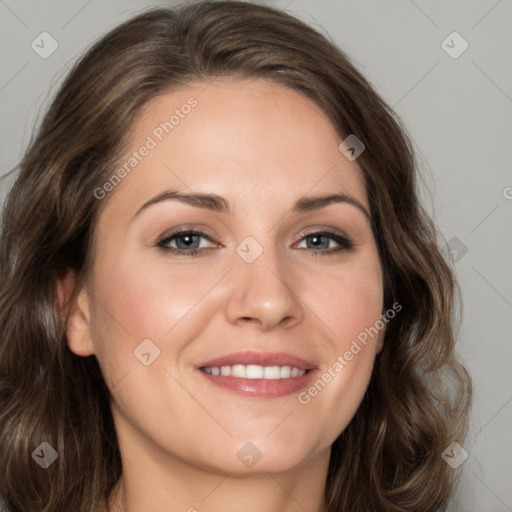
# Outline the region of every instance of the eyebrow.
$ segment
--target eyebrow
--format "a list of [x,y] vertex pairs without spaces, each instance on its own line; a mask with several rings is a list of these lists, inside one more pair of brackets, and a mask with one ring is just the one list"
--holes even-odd
[[[140,207],[135,214],[134,217],[138,215],[144,210],[153,205],[164,201],[175,200],[188,205],[220,213],[230,213],[232,212],[229,202],[221,196],[215,194],[203,193],[185,193],[172,190],[168,190],[156,196],[149,200]],[[354,206],[363,213],[368,220],[371,220],[371,216],[361,202],[355,198],[345,194],[338,193],[329,195],[304,197],[299,198],[294,205],[292,209],[292,213],[303,213],[323,208],[334,203],[345,203]]]

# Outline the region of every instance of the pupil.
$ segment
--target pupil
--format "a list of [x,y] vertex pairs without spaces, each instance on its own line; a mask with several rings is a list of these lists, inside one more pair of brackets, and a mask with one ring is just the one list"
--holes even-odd
[[185,248],[190,248],[190,246],[193,242],[192,238],[197,237],[197,235],[182,235],[181,237],[177,239],[179,245],[180,240],[188,240],[188,242],[185,242]]
[[314,246],[317,247],[321,246],[324,248],[326,248],[325,243],[324,244],[320,243],[317,243],[318,240],[322,238],[326,238],[322,235],[314,235],[310,238],[316,242],[313,242]]

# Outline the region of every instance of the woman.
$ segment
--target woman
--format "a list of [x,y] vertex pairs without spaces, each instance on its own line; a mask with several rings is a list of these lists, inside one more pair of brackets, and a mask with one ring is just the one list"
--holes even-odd
[[453,317],[456,283],[437,246],[435,228],[418,201],[412,146],[398,119],[340,50],[299,20],[270,7],[230,1],[197,3],[176,9],[154,9],[125,22],[97,42],[76,65],[59,90],[23,160],[4,209],[0,255],[1,273],[0,320],[1,452],[0,492],[9,511],[269,511],[443,511],[453,490],[456,473],[440,456],[450,443],[465,440],[471,392],[469,376],[455,355]]

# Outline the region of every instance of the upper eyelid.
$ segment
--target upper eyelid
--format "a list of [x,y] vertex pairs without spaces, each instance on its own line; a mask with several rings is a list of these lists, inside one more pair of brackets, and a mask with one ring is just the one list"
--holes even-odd
[[318,234],[318,233],[330,235],[335,235],[347,238],[348,240],[352,238],[342,230],[335,228],[309,228],[311,229],[301,230],[298,236],[301,238],[311,235]]
[[[157,240],[156,245],[165,248],[167,243],[176,239],[184,236],[188,234],[192,234],[192,235],[207,239],[210,243],[215,244],[219,246],[212,237],[205,233],[201,231],[193,229],[179,229],[179,230],[171,232],[170,233],[160,237]],[[205,248],[199,248],[197,249],[191,249],[197,251]],[[179,251],[180,249],[171,248]]]

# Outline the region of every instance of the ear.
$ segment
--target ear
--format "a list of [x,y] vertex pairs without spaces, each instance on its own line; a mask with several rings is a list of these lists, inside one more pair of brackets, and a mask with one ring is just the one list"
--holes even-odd
[[380,353],[383,348],[386,328],[385,328],[379,332],[378,338],[376,344],[376,354]]
[[[387,323],[384,323],[384,328],[380,329],[376,339],[375,350],[375,355],[379,354],[382,350],[384,345],[384,340],[387,329]],[[386,315],[386,313],[382,313],[384,314],[381,314],[381,318]]]
[[55,307],[58,315],[63,323],[66,319],[66,314],[68,314],[66,329],[66,336],[69,349],[77,355],[85,357],[94,354],[94,349],[90,333],[90,319],[89,298],[87,290],[83,287],[76,291],[77,281],[77,273],[69,268],[64,274],[58,277],[55,287]]

